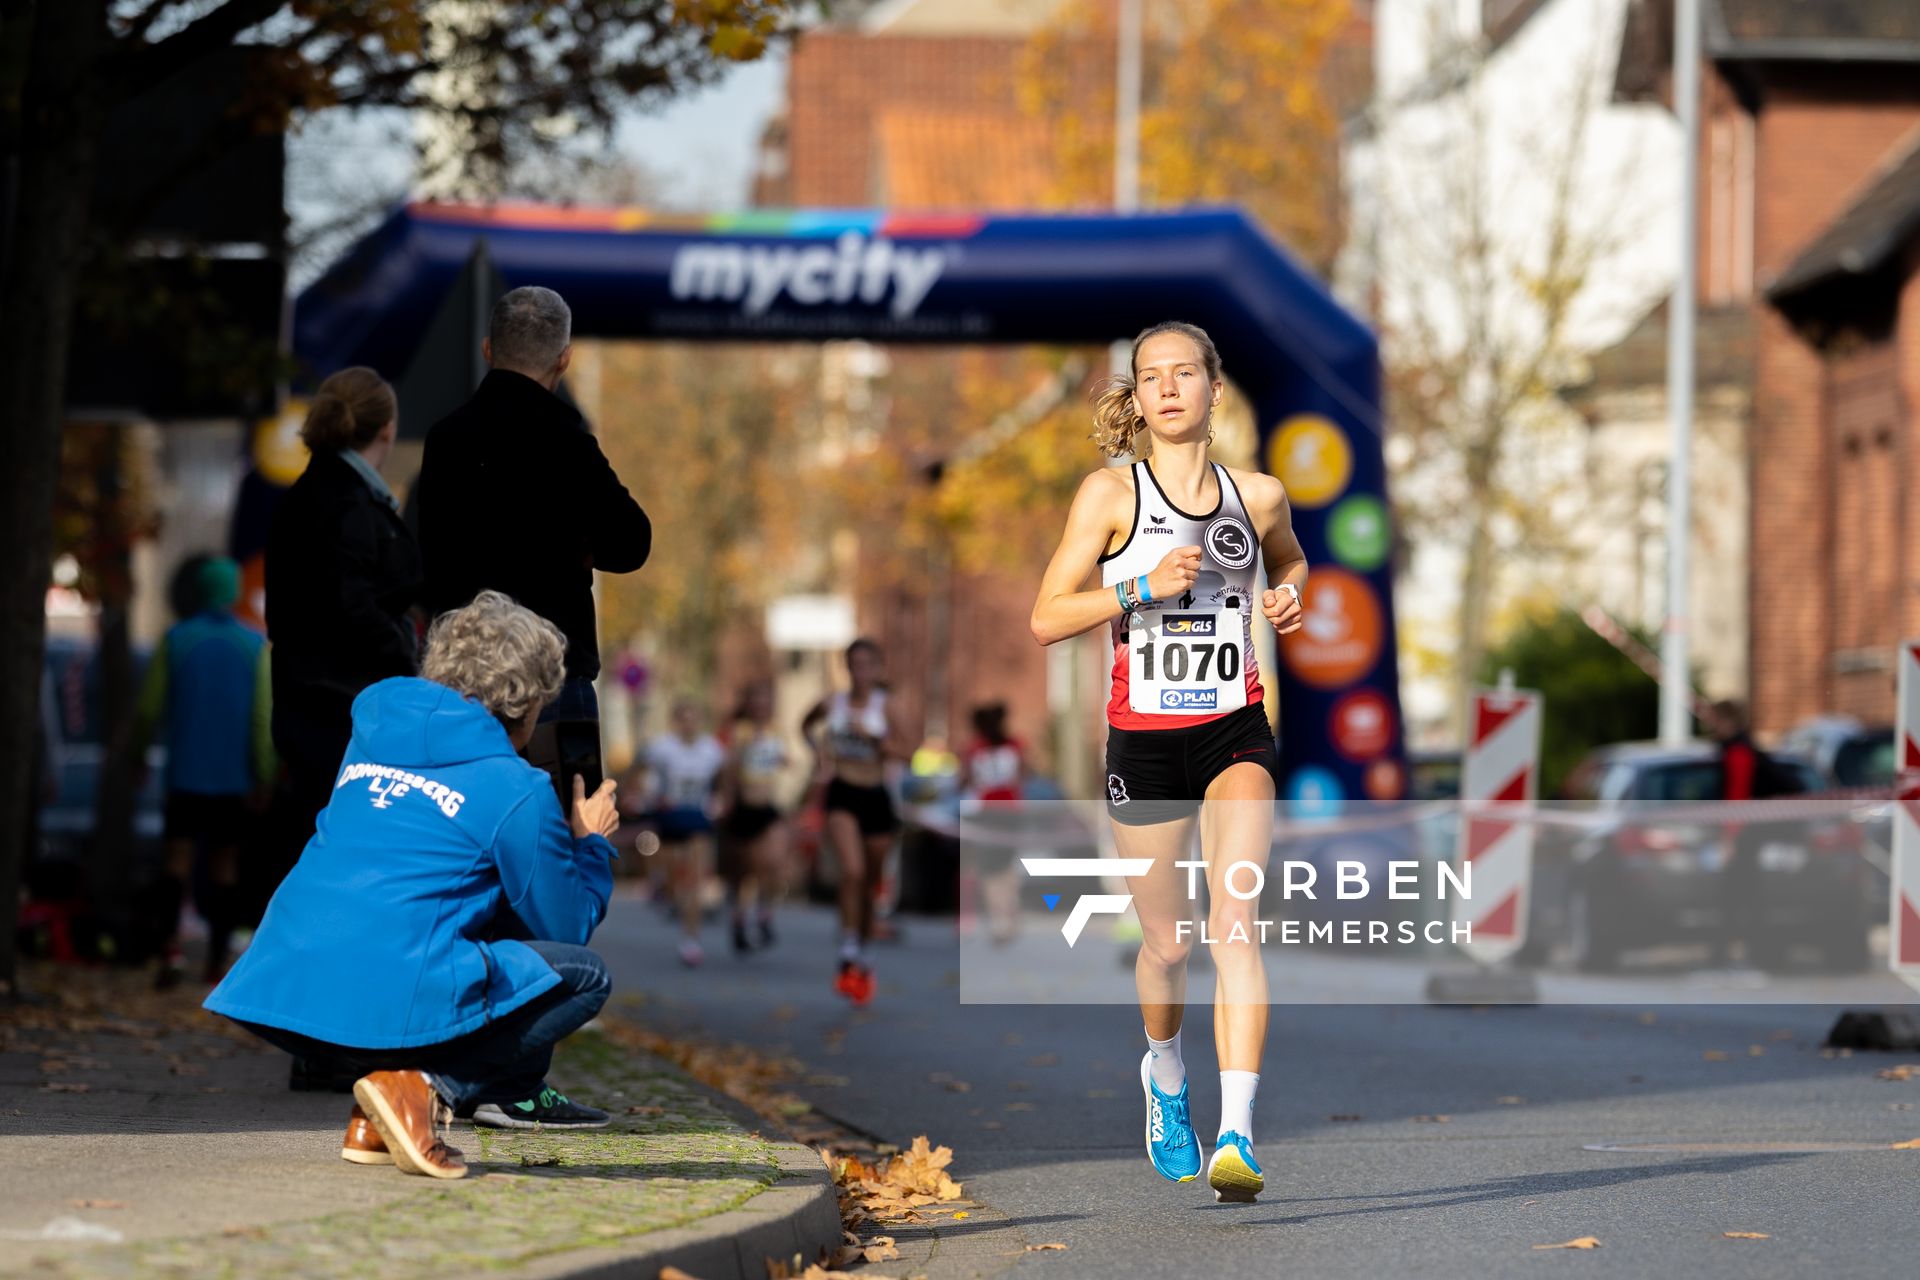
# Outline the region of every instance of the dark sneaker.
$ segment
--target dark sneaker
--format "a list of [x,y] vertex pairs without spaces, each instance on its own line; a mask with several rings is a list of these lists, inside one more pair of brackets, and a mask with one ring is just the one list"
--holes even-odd
[[574,1103],[563,1094],[549,1086],[533,1099],[518,1102],[482,1104],[475,1109],[472,1119],[475,1126],[514,1129],[590,1129],[607,1127],[612,1119],[608,1112]]
[[736,919],[732,926],[732,946],[735,953],[743,955],[752,950],[752,943],[749,937],[747,926],[744,920]]

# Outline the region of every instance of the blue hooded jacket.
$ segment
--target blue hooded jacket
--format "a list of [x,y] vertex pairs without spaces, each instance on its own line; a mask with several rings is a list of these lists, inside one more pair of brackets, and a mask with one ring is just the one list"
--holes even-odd
[[204,1004],[212,1012],[354,1048],[403,1048],[449,1041],[518,1008],[559,983],[559,976],[531,949],[514,941],[481,941],[497,914],[509,907],[536,939],[584,945],[604,916],[612,884],[610,843],[596,835],[574,840],[548,775],[518,757],[502,724],[483,706],[444,686],[417,678],[393,678],[368,686],[353,703],[353,734],[330,802],[319,816],[316,833],[275,895],[249,949]]

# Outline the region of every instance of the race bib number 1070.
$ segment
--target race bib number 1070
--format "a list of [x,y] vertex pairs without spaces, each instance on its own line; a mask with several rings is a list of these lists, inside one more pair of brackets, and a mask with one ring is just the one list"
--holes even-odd
[[1234,711],[1246,705],[1246,673],[1242,665],[1246,632],[1243,611],[1236,609],[1149,611],[1134,615],[1129,632],[1129,705],[1136,714],[1191,715]]

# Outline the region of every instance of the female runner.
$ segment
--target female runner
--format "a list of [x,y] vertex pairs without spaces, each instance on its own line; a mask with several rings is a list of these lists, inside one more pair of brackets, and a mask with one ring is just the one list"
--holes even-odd
[[[1207,925],[1217,976],[1214,1027],[1223,1112],[1207,1175],[1218,1200],[1251,1200],[1265,1185],[1252,1145],[1252,1112],[1267,1023],[1267,987],[1257,941],[1256,904],[1226,892],[1226,871],[1238,860],[1265,866],[1271,839],[1276,760],[1250,628],[1253,603],[1282,636],[1301,626],[1300,590],[1308,571],[1281,482],[1266,474],[1228,469],[1209,460],[1210,420],[1224,393],[1219,355],[1199,328],[1171,321],[1146,330],[1133,342],[1131,377],[1116,376],[1096,395],[1094,440],[1108,457],[1144,455],[1130,466],[1101,468],[1083,480],[1039,592],[1031,623],[1036,640],[1048,645],[1108,624],[1115,639],[1107,757],[1108,808],[1120,857],[1151,860],[1147,875],[1128,879],[1144,938],[1136,963],[1136,984],[1149,1048],[1141,1065],[1148,1156],[1157,1172],[1174,1181],[1191,1181],[1202,1168],[1180,1046],[1190,942],[1175,927],[1192,916],[1186,874],[1174,862],[1189,857],[1197,819],[1209,901]],[[1097,565],[1103,586],[1080,589]]]
[[[788,745],[774,725],[774,696],[771,682],[757,679],[744,688],[729,736],[727,761],[721,780],[723,846],[720,862],[732,896],[732,939],[735,952],[744,954],[755,946],[770,947],[775,940],[772,917],[774,903],[785,888],[786,822],[775,802],[779,776],[789,763]],[[750,920],[757,928],[757,941],[749,932]]]
[[883,661],[879,645],[869,638],[856,639],[845,652],[851,689],[834,693],[811,710],[802,722],[802,733],[814,747],[818,764],[816,778],[824,782],[825,833],[838,861],[841,933],[835,989],[858,1006],[871,1001],[875,982],[866,949],[873,933],[875,899],[887,857],[900,824],[885,783],[884,770],[888,760],[905,761],[911,752],[890,711],[882,681]]

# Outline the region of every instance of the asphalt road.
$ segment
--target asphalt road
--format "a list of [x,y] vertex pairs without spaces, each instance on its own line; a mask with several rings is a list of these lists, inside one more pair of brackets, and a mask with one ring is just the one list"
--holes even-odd
[[[613,965],[617,997],[642,997],[651,1023],[793,1055],[808,1065],[793,1090],[846,1124],[901,1144],[920,1133],[956,1149],[953,1171],[980,1208],[936,1232],[902,1233],[903,1259],[871,1270],[934,1280],[1018,1272],[1051,1278],[1136,1276],[1495,1277],[1528,1275],[1913,1277],[1920,1247],[1920,1151],[1888,1148],[1920,1134],[1920,1079],[1880,1080],[1875,1072],[1906,1060],[1882,1055],[1823,1056],[1819,1044],[1836,1011],[1816,1006],[1496,1008],[1281,1006],[1274,1008],[1254,1134],[1269,1185],[1257,1205],[1216,1205],[1203,1182],[1175,1186],[1155,1176],[1142,1153],[1141,1027],[1128,1007],[961,1004],[954,923],[907,917],[904,940],[878,951],[879,995],[870,1010],[854,1011],[830,991],[832,922],[817,909],[789,909],[778,949],[737,960],[712,928],[707,966],[688,972],[673,957],[674,934],[652,907],[621,900],[594,941]],[[1208,1147],[1218,1118],[1209,1008],[1191,1011],[1185,1037],[1200,1136]],[[1588,1235],[1602,1241],[1591,1253],[1533,1248]],[[1590,1150],[1603,1143],[1683,1145],[1679,1150]],[[1026,1252],[1038,1243],[1065,1243],[1065,1251]],[[1769,1239],[1729,1239],[1724,1232],[1763,1232]]]

